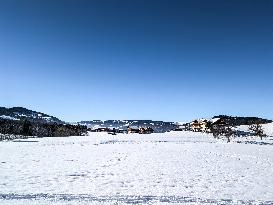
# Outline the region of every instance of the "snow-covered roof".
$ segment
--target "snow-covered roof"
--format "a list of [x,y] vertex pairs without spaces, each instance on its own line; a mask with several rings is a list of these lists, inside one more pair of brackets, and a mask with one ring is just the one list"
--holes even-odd
[[130,128],[135,129],[139,129],[139,127],[137,126],[130,126]]
[[214,123],[220,119],[221,118],[214,118],[210,119],[211,122]]
[[96,125],[91,128],[93,129],[106,129],[107,127],[99,125]]

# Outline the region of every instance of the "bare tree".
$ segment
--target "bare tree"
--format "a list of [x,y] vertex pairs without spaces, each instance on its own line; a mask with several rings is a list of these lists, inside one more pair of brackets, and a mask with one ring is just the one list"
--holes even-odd
[[226,126],[224,130],[224,134],[226,137],[228,141],[226,142],[230,142],[232,137],[234,137],[235,133],[230,126]]
[[261,141],[266,135],[265,136],[264,131],[262,127],[260,122],[256,121],[255,123],[254,121],[254,124],[249,125],[249,130],[253,132],[254,132],[255,135],[260,137]]
[[218,138],[223,137],[227,138],[227,142],[231,142],[231,140],[235,135],[236,134],[235,131],[233,131],[231,126],[227,125],[213,125],[215,126],[211,126],[211,131],[214,137],[220,139]]

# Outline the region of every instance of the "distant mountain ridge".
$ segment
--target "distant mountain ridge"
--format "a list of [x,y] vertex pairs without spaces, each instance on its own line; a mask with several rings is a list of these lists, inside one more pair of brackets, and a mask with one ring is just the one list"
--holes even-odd
[[155,132],[160,133],[168,131],[170,131],[176,128],[176,123],[172,122],[157,121],[149,120],[104,120],[106,121],[98,120],[94,120],[90,121],[83,121],[79,122],[79,124],[87,126],[89,128],[104,127],[122,129],[126,129],[129,127],[139,127],[137,128],[144,127],[152,127]]
[[10,108],[0,107],[0,118],[4,119],[13,120],[28,120],[33,122],[50,123],[63,123],[63,121],[62,121],[56,117],[45,114],[40,112],[34,111],[21,107],[14,107]]

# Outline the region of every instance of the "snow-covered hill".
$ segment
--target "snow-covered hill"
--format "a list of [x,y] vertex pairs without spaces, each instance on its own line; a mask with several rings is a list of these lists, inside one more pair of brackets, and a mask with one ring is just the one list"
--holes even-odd
[[90,128],[104,127],[122,129],[127,129],[128,125],[130,127],[149,127],[153,128],[155,132],[160,133],[170,131],[174,129],[177,126],[176,123],[172,122],[157,121],[147,120],[107,120],[103,121],[99,120],[94,120],[90,121],[82,121],[78,124],[85,125]]
[[13,120],[28,119],[26,120],[32,121],[48,123],[54,123],[54,122],[58,123],[62,123],[62,121],[57,118],[40,112],[34,111],[21,107],[14,107],[10,108],[0,107],[0,118],[4,119]]

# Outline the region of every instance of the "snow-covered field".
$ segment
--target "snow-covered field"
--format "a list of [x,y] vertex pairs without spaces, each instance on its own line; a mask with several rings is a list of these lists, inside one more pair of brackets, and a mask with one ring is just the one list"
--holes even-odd
[[66,204],[182,204],[202,204],[206,203],[213,204],[273,204],[273,146],[269,143],[265,145],[257,144],[229,143],[215,139],[207,134],[187,132],[169,132],[171,133],[144,135],[134,134],[125,135],[121,134],[114,136],[103,133],[91,133],[90,136],[62,138],[40,138],[0,142],[0,205]]

